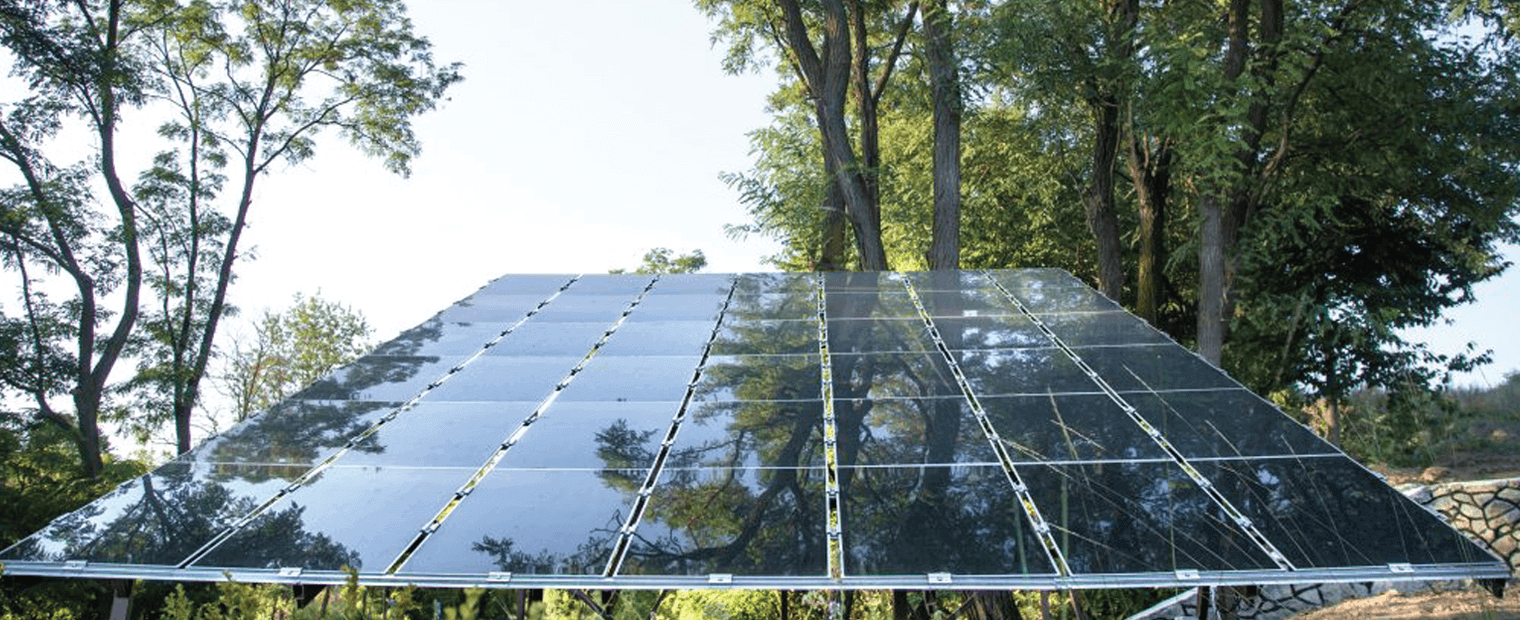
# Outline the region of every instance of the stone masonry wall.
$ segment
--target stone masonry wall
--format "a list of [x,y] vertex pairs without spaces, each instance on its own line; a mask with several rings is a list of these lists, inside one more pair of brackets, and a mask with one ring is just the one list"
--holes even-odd
[[[1512,575],[1520,575],[1520,478],[1451,483],[1428,486],[1406,485],[1399,488],[1411,499],[1434,510],[1460,531],[1507,561],[1512,569]],[[1241,620],[1279,620],[1347,599],[1370,596],[1395,588],[1406,590],[1410,588],[1448,589],[1457,585],[1452,583],[1406,584],[1381,581],[1368,583],[1334,584],[1311,584],[1263,587],[1252,602],[1243,602],[1236,616]],[[1190,591],[1134,616],[1128,620],[1196,620],[1196,591]]]

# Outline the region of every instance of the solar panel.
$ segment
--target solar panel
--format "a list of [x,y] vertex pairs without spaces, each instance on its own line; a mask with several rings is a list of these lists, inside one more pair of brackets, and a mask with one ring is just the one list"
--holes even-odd
[[1064,272],[1051,269],[914,273],[506,276],[274,407],[52,524],[0,553],[9,574],[111,578],[338,583],[351,566],[364,583],[510,587],[1071,588],[1509,577],[1507,566],[1234,380]]

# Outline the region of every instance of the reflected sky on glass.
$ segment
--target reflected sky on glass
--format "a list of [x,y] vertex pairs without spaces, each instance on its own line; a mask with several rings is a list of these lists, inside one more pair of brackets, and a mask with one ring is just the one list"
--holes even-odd
[[[210,551],[196,565],[253,568],[296,567],[317,570],[338,570],[345,565],[366,572],[383,572],[436,513],[472,475],[475,468],[331,467],[326,469]],[[375,506],[379,509],[364,510],[361,518],[356,518],[356,506]]]
[[426,400],[434,402],[445,401],[457,402],[486,401],[506,402],[519,401],[538,401],[548,396],[581,360],[584,356],[564,357],[534,356],[498,356],[486,355],[475,359],[426,395]]
[[337,461],[341,466],[457,467],[474,469],[484,463],[521,425],[537,406],[537,402],[509,402],[461,403],[424,401],[383,424],[372,434],[360,441]]
[[361,435],[382,418],[397,409],[401,403],[360,401],[313,401],[287,400],[215,437],[209,439],[180,459],[204,462],[239,463],[259,465],[286,465],[308,467],[316,464],[341,449],[351,440]]
[[643,471],[525,470],[499,470],[487,476],[408,560],[404,568],[408,572],[481,573],[497,571],[521,574],[557,574],[576,575],[597,574],[603,570],[642,480]]
[[340,400],[407,401],[433,383],[438,381],[467,359],[463,356],[400,356],[368,355],[358,359],[296,393],[292,398],[307,400]]
[[546,409],[508,450],[498,468],[558,468],[565,469],[646,468],[654,464],[655,456],[666,437],[679,406],[679,402],[577,402],[557,401]]

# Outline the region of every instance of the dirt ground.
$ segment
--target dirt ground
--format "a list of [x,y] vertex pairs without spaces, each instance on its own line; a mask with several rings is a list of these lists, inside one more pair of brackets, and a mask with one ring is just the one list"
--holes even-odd
[[1296,616],[1294,620],[1520,620],[1520,586],[1512,581],[1503,599],[1496,599],[1487,590],[1476,586],[1460,591],[1404,593],[1390,591],[1370,598],[1349,600],[1333,606]]

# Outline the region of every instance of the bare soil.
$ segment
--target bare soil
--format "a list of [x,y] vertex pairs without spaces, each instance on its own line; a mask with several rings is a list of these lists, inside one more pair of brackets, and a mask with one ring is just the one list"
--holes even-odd
[[1297,616],[1295,620],[1520,620],[1520,592],[1516,592],[1516,584],[1512,581],[1503,599],[1496,599],[1487,590],[1476,586],[1454,591],[1403,593],[1394,590],[1368,598],[1348,600],[1342,603]]

